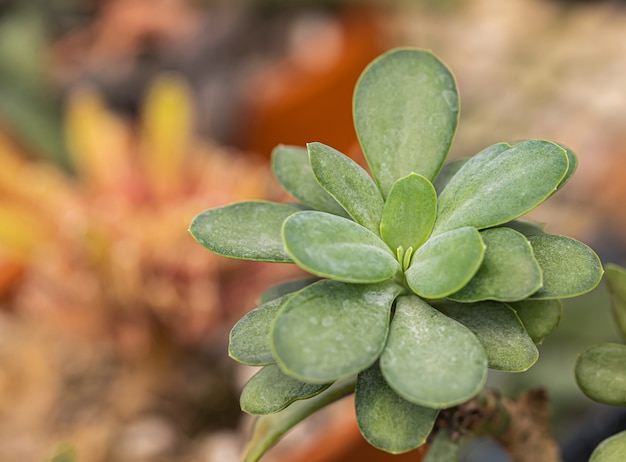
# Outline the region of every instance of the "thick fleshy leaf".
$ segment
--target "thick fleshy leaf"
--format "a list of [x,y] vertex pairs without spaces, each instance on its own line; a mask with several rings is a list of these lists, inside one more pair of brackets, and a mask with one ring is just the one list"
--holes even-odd
[[474,302],[484,300],[511,301],[522,300],[537,291],[542,285],[542,274],[538,262],[534,257],[532,248],[525,236],[509,228],[504,227],[485,230],[480,233],[486,248],[482,264],[472,279],[459,291],[449,296],[450,299],[463,302]]
[[377,186],[367,172],[351,159],[338,151],[321,143],[309,143],[307,147],[311,166],[314,174],[322,188],[330,194],[348,213],[356,222],[378,235],[383,206],[383,199]]
[[270,334],[273,323],[282,304],[287,300],[288,296],[284,296],[269,301],[249,312],[238,321],[231,330],[229,337],[229,356],[239,362],[245,364],[259,366],[275,363],[271,350]]
[[597,446],[590,457],[589,462],[622,462],[626,460],[626,431],[623,431],[606,439]]
[[547,234],[528,236],[533,249],[534,254],[542,270],[543,280],[543,287],[530,297],[534,299],[552,299],[574,297],[589,292],[598,285],[602,277],[603,269],[600,260],[593,250],[584,244],[568,237]]
[[472,226],[479,229],[491,227],[511,221],[536,207],[553,193],[565,175],[568,169],[568,158],[565,151],[556,144],[546,141],[533,140],[524,142],[505,149],[509,145],[499,144],[486,149],[469,160],[453,177],[439,196],[438,207],[438,215],[433,234],[438,234],[464,226]]
[[501,225],[501,227],[509,228],[514,230],[528,237],[537,234],[545,234],[545,224],[536,223],[522,220],[514,220]]
[[624,339],[626,340],[626,271],[622,268],[615,265],[609,265],[606,269],[606,280],[610,295],[613,315],[616,323]]
[[426,455],[423,459],[423,462],[458,462],[460,453],[459,440],[453,441],[450,430],[446,427],[442,427],[437,432],[431,443],[430,443],[428,451]]
[[391,324],[388,341],[380,360],[380,366],[385,379],[394,390],[408,401],[428,407],[439,408],[449,407],[466,401],[476,395],[481,389],[485,382],[487,370],[487,359],[486,354],[478,338],[466,327],[437,310],[416,296],[403,296],[398,298],[394,317]]
[[400,269],[400,265],[384,242],[376,235],[362,226],[347,219],[320,212],[306,211],[292,215],[284,224],[283,231],[285,246],[293,261],[307,271],[321,277],[326,277],[346,282],[368,283],[382,281],[391,277]]
[[419,173],[430,180],[434,179],[447,155],[457,126],[459,109],[458,94],[453,76],[447,67],[428,51],[412,49],[395,49],[383,55],[371,63],[365,70],[358,81],[354,97],[354,118],[356,131],[367,161],[385,198],[395,181],[413,172]]
[[277,180],[286,191],[304,204],[317,210],[347,217],[347,212],[338,204],[336,200],[321,187],[314,175],[309,160],[307,149],[294,146],[279,145],[272,151],[272,169]]
[[260,304],[266,303],[270,301],[291,293],[295,292],[320,280],[320,278],[314,277],[313,278],[309,278],[287,281],[270,287],[264,291],[259,300]]
[[305,419],[317,411],[351,393],[355,387],[355,379],[335,383],[318,395],[308,399],[295,402],[284,410],[274,414],[264,415],[258,418],[255,423],[251,437],[244,451],[243,462],[257,462],[267,450],[277,442],[283,435]]
[[408,285],[415,293],[426,298],[442,298],[456,292],[469,282],[480,266],[485,252],[485,247],[478,231],[470,227],[465,227],[448,232],[430,239],[414,253],[411,265],[405,274]]
[[503,303],[491,301],[484,301],[470,304],[446,302],[436,307],[448,316],[458,321],[472,331],[480,341],[487,355],[490,368],[511,372],[520,372],[528,369],[538,360],[538,351],[533,341],[526,331],[521,321],[513,309]]
[[433,185],[438,195],[441,193],[450,180],[460,169],[469,159],[463,158],[465,159],[458,159],[444,164],[441,170],[435,179]]
[[297,400],[306,399],[319,394],[331,384],[312,384],[303,382],[284,374],[277,365],[270,365],[264,367],[253,376],[245,385],[240,396],[240,402],[241,408],[244,412],[255,415],[261,415],[279,412]]
[[380,354],[387,338],[392,302],[403,289],[394,283],[366,284],[351,284],[325,280],[301,290],[286,303],[275,321],[272,333],[273,353],[283,372],[301,380],[312,383],[328,383],[357,373],[373,364]]
[[433,427],[438,414],[440,410],[420,406],[407,401],[398,395],[386,382],[380,371],[379,366],[376,364],[358,375],[355,397],[356,416],[360,431],[366,440],[373,446],[393,454],[404,453],[424,444]]
[[565,184],[567,184],[575,172],[577,168],[578,164],[578,160],[576,155],[571,149],[566,146],[562,144],[558,143],[559,146],[565,150],[568,158],[568,169],[564,177],[561,181],[557,187],[557,190],[561,189]]
[[392,250],[399,247],[416,249],[426,241],[432,230],[436,216],[436,193],[430,181],[418,174],[412,174],[399,180],[393,185],[384,205],[382,220],[380,224],[380,235]]
[[560,321],[562,312],[562,303],[558,300],[527,300],[508,304],[515,310],[527,332],[536,344],[540,344],[558,325]]
[[578,356],[575,369],[576,381],[583,392],[592,399],[606,404],[626,406],[626,345],[611,343],[605,343],[592,346]]
[[228,257],[249,260],[273,262],[292,262],[284,247],[282,237],[282,229],[283,223],[287,217],[299,211],[296,206],[260,201],[251,201],[232,204],[224,207],[208,210],[195,217],[191,224],[189,231],[196,240],[205,247],[217,254]]

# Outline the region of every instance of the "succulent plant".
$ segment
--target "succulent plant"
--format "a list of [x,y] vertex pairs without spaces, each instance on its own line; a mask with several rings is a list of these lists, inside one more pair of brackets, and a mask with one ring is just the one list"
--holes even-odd
[[354,95],[354,119],[357,135],[372,176],[352,159],[318,141],[301,147],[279,146],[273,151],[272,168],[279,183],[296,199],[296,203],[242,202],[206,211],[194,218],[189,231],[199,242],[213,252],[227,257],[278,263],[295,263],[313,277],[271,288],[261,298],[260,305],[243,317],[230,332],[229,355],[241,363],[263,367],[245,386],[240,397],[243,411],[264,416],[265,428],[250,445],[246,460],[256,460],[281,434],[305,416],[354,390],[356,414],[361,432],[372,445],[392,453],[405,452],[423,444],[433,429],[439,410],[466,402],[482,390],[489,367],[510,372],[526,371],[538,358],[537,344],[560,322],[560,299],[587,293],[598,284],[604,271],[596,254],[586,245],[568,237],[546,234],[541,226],[518,219],[562,188],[576,170],[576,157],[570,149],[550,141],[536,140],[492,145],[469,159],[444,164],[455,133],[460,110],[456,82],[450,70],[430,52],[405,48],[391,50],[371,63],[359,78]]

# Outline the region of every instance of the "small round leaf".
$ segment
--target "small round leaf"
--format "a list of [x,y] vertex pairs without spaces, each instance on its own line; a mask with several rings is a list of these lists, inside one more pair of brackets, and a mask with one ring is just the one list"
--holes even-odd
[[284,248],[281,231],[283,223],[287,217],[299,211],[297,207],[286,204],[282,204],[260,201],[252,201],[232,204],[224,207],[208,210],[195,217],[190,226],[189,231],[196,240],[205,247],[217,254],[228,257],[249,260],[273,262],[293,262]]
[[626,431],[623,431],[606,439],[595,449],[588,462],[622,462],[626,460]]
[[391,277],[400,269],[400,265],[385,243],[376,235],[362,226],[347,219],[320,212],[306,211],[295,214],[285,221],[283,232],[285,246],[290,256],[297,265],[315,275],[347,282],[365,283],[382,281]]
[[523,301],[508,303],[516,312],[523,324],[527,332],[536,344],[540,344],[558,325],[560,321],[562,312],[562,303],[558,300],[525,300]]
[[473,332],[480,341],[487,355],[490,368],[511,372],[520,372],[529,369],[538,360],[538,350],[513,309],[503,303],[491,301],[484,301],[471,304],[448,302],[436,306],[443,313],[461,323]]
[[626,271],[622,268],[615,265],[608,265],[606,271],[606,280],[611,299],[611,304],[613,315],[617,325],[620,330],[623,337],[626,341]]
[[553,299],[573,297],[589,292],[597,286],[602,278],[603,270],[600,260],[593,250],[584,244],[568,237],[546,234],[528,236],[533,249],[534,254],[542,270],[543,280],[543,287],[529,298],[536,299]]
[[327,383],[355,374],[368,367],[378,358],[386,341],[392,303],[403,288],[391,283],[369,284],[350,284],[326,280],[302,289],[287,302],[275,321],[272,333],[273,353],[283,372],[300,380],[312,383]]
[[606,404],[626,406],[626,345],[611,343],[606,343],[592,346],[578,356],[575,369],[576,380],[580,388],[586,395],[595,400]]
[[408,176],[398,180],[394,184],[384,205],[382,220],[380,224],[380,233],[382,238],[392,250],[399,247],[416,249],[426,241],[432,230],[436,216],[436,193],[431,183],[423,176],[414,173]]
[[405,274],[408,285],[417,294],[426,298],[442,298],[456,292],[469,282],[480,266],[484,256],[485,248],[479,232],[475,228],[466,227],[444,233],[436,237],[432,237],[414,253],[411,265]]
[[290,294],[310,285],[320,280],[320,278],[312,277],[313,278],[308,278],[288,281],[272,286],[265,290],[260,297],[259,302],[262,304],[281,297]]
[[463,302],[474,302],[484,300],[511,301],[522,300],[537,291],[542,285],[542,273],[529,242],[523,235],[509,228],[504,227],[485,230],[480,233],[486,248],[482,264],[472,279],[459,291],[449,296],[450,299]]
[[311,384],[303,382],[283,374],[277,365],[270,365],[264,367],[253,376],[245,385],[240,396],[240,402],[241,408],[244,412],[255,415],[261,415],[279,412],[297,400],[306,399],[318,394],[327,388],[331,384]]
[[356,416],[360,431],[368,442],[378,448],[393,454],[400,454],[414,449],[424,444],[434,425],[439,410],[420,406],[407,401],[390,388],[383,377],[377,364],[358,374],[355,399]]
[[367,172],[351,159],[338,151],[321,143],[309,143],[307,147],[311,165],[314,174],[322,188],[330,194],[348,213],[356,222],[378,235],[383,207],[383,199],[377,186]]
[[413,403],[432,408],[445,408],[467,401],[480,391],[485,382],[487,370],[487,357],[479,340],[469,329],[429,305],[418,297],[412,295],[399,297],[396,304],[396,310],[391,325],[388,341],[380,360],[380,367],[387,382],[400,396]]
[[332,196],[327,193],[319,184],[313,173],[309,160],[308,151],[304,148],[293,146],[279,145],[272,151],[272,169],[277,180],[286,191],[304,204],[317,210],[347,217],[347,213]]

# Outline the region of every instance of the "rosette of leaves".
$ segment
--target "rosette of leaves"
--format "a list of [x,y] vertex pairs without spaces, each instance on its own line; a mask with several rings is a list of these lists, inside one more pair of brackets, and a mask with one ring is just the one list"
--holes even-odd
[[372,175],[341,153],[321,143],[309,143],[306,149],[281,145],[273,151],[272,167],[277,180],[299,203],[243,202],[204,212],[195,218],[189,231],[209,250],[228,257],[280,263],[295,263],[314,277],[272,288],[261,297],[261,305],[242,318],[231,331],[229,353],[238,362],[263,367],[244,387],[240,400],[244,411],[264,416],[247,454],[248,460],[256,460],[278,436],[307,415],[353,390],[359,430],[372,445],[392,453],[406,452],[424,443],[434,426],[439,410],[463,403],[480,393],[489,367],[512,372],[527,370],[538,359],[537,344],[558,324],[561,308],[559,299],[586,293],[598,284],[603,271],[597,255],[585,245],[567,237],[545,234],[539,226],[516,220],[548,198],[566,183],[577,167],[572,151],[549,141],[536,140],[492,145],[468,160],[443,165],[456,130],[459,110],[457,87],[451,71],[430,52],[413,49],[393,49],[367,66],[356,86],[353,109],[356,131]]
[[[626,345],[618,343],[602,343],[590,347],[578,356],[575,368],[576,381],[583,392],[593,400],[606,404],[620,406],[626,406]],[[616,265],[607,266],[605,281],[609,290],[613,317],[622,337],[626,342],[626,270]],[[590,462],[616,462],[626,460],[626,430],[605,440],[595,449],[591,457]]]

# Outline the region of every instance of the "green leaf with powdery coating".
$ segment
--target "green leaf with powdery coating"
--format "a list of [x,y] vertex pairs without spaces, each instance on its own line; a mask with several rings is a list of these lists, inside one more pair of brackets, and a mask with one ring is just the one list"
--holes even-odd
[[512,372],[520,372],[528,369],[538,360],[538,351],[533,341],[526,331],[515,311],[510,307],[500,302],[486,301],[469,304],[462,304],[449,301],[436,306],[438,309],[451,318],[456,320],[473,332],[480,341],[487,355],[489,368]]
[[422,462],[459,462],[460,455],[459,440],[453,441],[450,429],[442,426],[437,432],[429,446],[428,451]]
[[514,220],[500,226],[500,227],[512,229],[522,234],[527,237],[537,234],[545,234],[545,225],[537,223],[527,221],[519,220]]
[[604,440],[593,452],[590,458],[589,462],[623,462],[626,458],[626,431],[623,431]]
[[388,194],[395,181],[413,172],[418,173],[433,181],[446,157],[455,133],[458,120],[459,106],[456,84],[450,70],[430,52],[416,49],[395,49],[374,60],[361,75],[355,90],[353,108],[356,132],[367,161],[384,197]]
[[311,278],[308,278],[283,282],[267,289],[263,293],[260,297],[259,302],[261,304],[266,303],[270,301],[291,293],[296,292],[303,288],[308,286],[320,280],[320,278],[315,277]]
[[486,354],[478,338],[465,326],[443,314],[416,296],[400,296],[397,301],[395,314],[391,324],[388,341],[380,360],[381,371],[389,385],[403,398],[418,405],[435,408],[449,407],[465,402],[477,394],[482,388],[485,382],[487,370],[487,359]]
[[351,393],[355,386],[355,379],[335,383],[318,395],[308,399],[295,402],[282,411],[272,414],[260,416],[255,423],[251,437],[244,451],[243,462],[257,462],[269,448],[274,445],[279,438],[305,419],[317,411]]
[[417,249],[426,241],[432,230],[436,216],[436,193],[431,183],[423,176],[414,173],[396,181],[391,190],[384,205],[380,230],[381,237],[392,250],[400,247]]
[[584,244],[568,237],[547,234],[528,236],[533,249],[534,254],[542,270],[543,278],[543,287],[529,298],[536,299],[552,299],[574,297],[589,292],[597,286],[602,278],[603,270],[600,260],[593,250]]
[[576,381],[583,392],[592,399],[606,404],[626,406],[626,345],[611,343],[606,343],[592,346],[578,356],[575,368]]
[[442,298],[456,292],[469,282],[480,266],[484,256],[485,248],[479,232],[471,226],[450,231],[430,239],[414,253],[411,265],[405,274],[408,285],[415,293],[425,298]]
[[272,334],[272,352],[283,372],[300,380],[312,383],[326,383],[348,377],[370,366],[378,358],[386,341],[392,304],[397,295],[403,290],[400,286],[389,282],[377,284],[350,284],[325,280],[301,290],[286,303],[274,323]]
[[486,248],[482,263],[474,277],[459,291],[449,296],[450,299],[462,302],[474,302],[484,300],[511,301],[522,300],[537,291],[542,285],[542,274],[538,262],[534,257],[532,248],[526,238],[521,234],[509,228],[504,227],[485,230],[480,233]]
[[382,281],[389,278],[400,270],[400,265],[385,243],[376,235],[362,226],[347,219],[320,212],[307,211],[294,214],[285,221],[283,228],[283,236],[287,251],[296,264],[312,274],[345,282],[365,283]]
[[408,402],[391,389],[384,379],[377,364],[358,374],[355,399],[356,416],[360,431],[366,440],[373,446],[393,454],[400,454],[414,449],[424,444],[433,427],[439,411],[434,409],[421,406]]
[[272,151],[272,169],[277,180],[286,191],[304,204],[317,210],[341,216],[348,217],[347,213],[336,200],[321,187],[314,175],[309,160],[307,149],[293,146],[279,145]]
[[249,365],[260,366],[275,363],[271,350],[270,337],[271,328],[282,304],[288,299],[287,295],[267,302],[249,312],[236,323],[229,334],[229,343],[228,352],[230,357],[241,363]]
[[367,172],[351,159],[338,151],[321,143],[308,143],[307,147],[312,170],[319,183],[348,213],[356,222],[378,235],[383,206],[383,199],[376,185]]
[[615,265],[608,265],[606,271],[606,280],[610,295],[612,311],[615,321],[624,339],[626,340],[626,271],[622,268]]
[[558,300],[526,300],[523,301],[508,303],[516,312],[522,323],[535,344],[540,344],[558,325],[560,321],[562,312],[562,303]]
[[453,176],[457,173],[460,169],[469,159],[458,159],[444,164],[441,170],[435,179],[433,185],[437,193],[440,194]]
[[253,376],[245,385],[240,396],[240,406],[244,412],[254,415],[264,415],[279,412],[297,400],[306,399],[319,394],[331,384],[311,384],[300,381],[284,374],[277,365],[270,365],[264,367]]
[[565,150],[568,158],[568,169],[564,177],[561,181],[557,187],[557,190],[559,190],[566,184],[567,184],[575,172],[577,168],[578,164],[578,160],[576,154],[569,148],[563,144],[557,143],[561,148]]
[[205,247],[217,254],[228,257],[247,260],[288,263],[292,262],[284,247],[282,239],[282,225],[286,218],[300,210],[296,207],[285,204],[280,204],[262,201],[252,201],[232,204],[224,207],[208,210],[195,217],[190,226],[189,231],[196,240]]
[[568,158],[565,151],[553,142],[534,140],[524,142],[503,150],[507,145],[500,144],[485,150],[469,160],[453,177],[439,196],[437,220],[433,231],[434,235],[465,226],[471,226],[481,229],[495,226],[512,220],[531,210],[550,196],[555,190],[568,170]]

